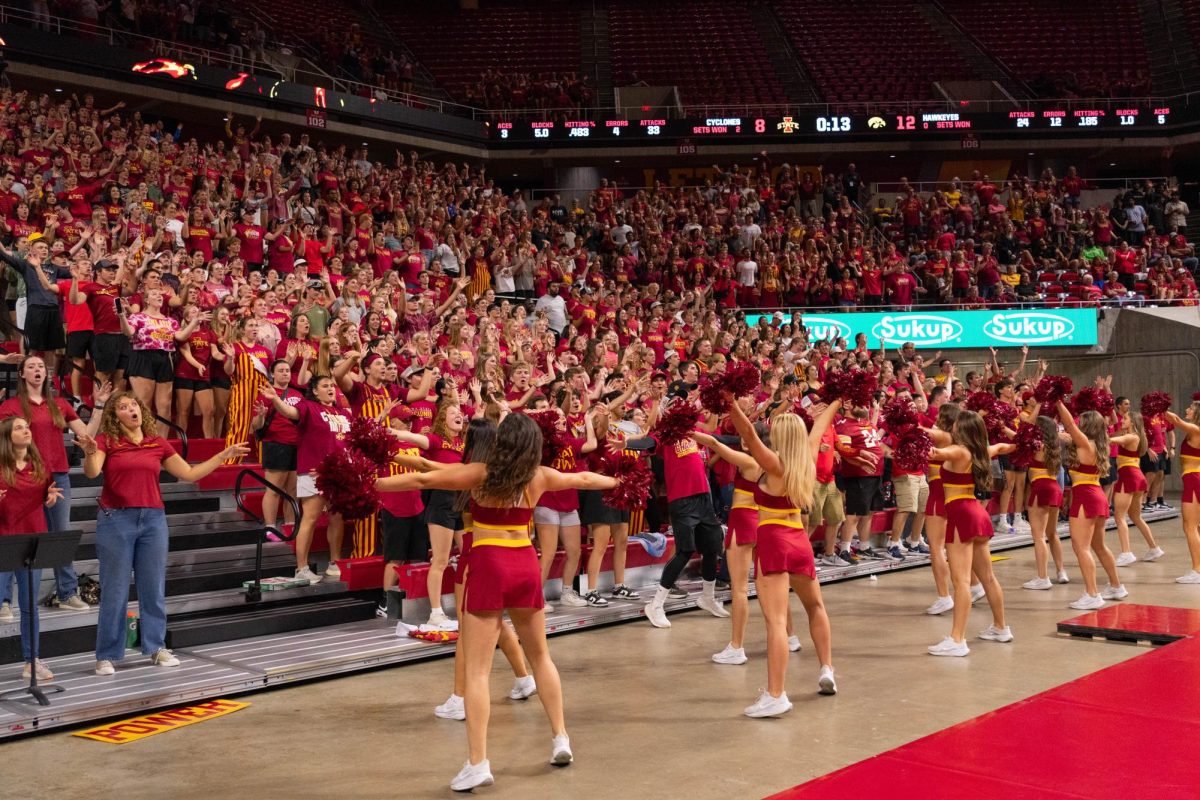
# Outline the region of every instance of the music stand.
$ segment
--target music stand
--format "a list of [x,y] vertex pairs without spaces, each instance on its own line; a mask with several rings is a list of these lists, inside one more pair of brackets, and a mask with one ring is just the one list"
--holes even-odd
[[[27,570],[26,575],[29,602],[33,604],[33,612],[37,613],[37,587],[34,583],[32,570],[64,567],[73,562],[82,533],[76,529],[36,534],[0,536],[0,572]],[[62,693],[65,687],[52,684],[39,685],[37,680],[38,636],[33,636],[30,645],[32,666],[29,687],[0,693],[0,701],[29,694],[42,706],[51,705],[45,693]]]

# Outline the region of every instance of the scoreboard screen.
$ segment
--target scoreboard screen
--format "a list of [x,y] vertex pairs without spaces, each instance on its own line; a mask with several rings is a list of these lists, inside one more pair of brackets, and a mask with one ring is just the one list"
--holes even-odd
[[1049,135],[1062,134],[1151,135],[1184,120],[1167,104],[1150,104],[1125,107],[1067,108],[1042,107],[1007,111],[941,111],[877,114],[809,114],[774,116],[729,116],[694,118],[622,119],[615,118],[498,120],[488,123],[490,142],[502,145],[576,144],[611,145],[631,141],[647,144],[666,139],[725,139],[739,142],[805,140],[928,138],[979,132],[1007,135],[1034,133]]

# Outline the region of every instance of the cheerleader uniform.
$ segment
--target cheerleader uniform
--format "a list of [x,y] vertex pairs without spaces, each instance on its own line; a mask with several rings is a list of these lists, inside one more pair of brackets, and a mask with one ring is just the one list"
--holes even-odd
[[759,516],[755,498],[755,488],[757,484],[742,477],[741,472],[736,472],[734,480],[734,492],[733,505],[729,512],[724,548],[728,549],[735,543],[739,545],[756,545]]
[[1140,467],[1140,458],[1136,450],[1128,450],[1118,447],[1116,456],[1117,478],[1113,492],[1125,494],[1134,494],[1148,490],[1148,483],[1143,472]]
[[1180,448],[1180,461],[1182,476],[1182,502],[1200,502],[1200,448],[1191,445],[1185,439]]
[[1029,499],[1029,507],[1052,508],[1058,508],[1062,506],[1063,492],[1057,481],[1057,476],[1051,474],[1045,467],[1044,462],[1035,459],[1028,470],[1030,482]]
[[946,542],[968,542],[978,538],[991,538],[994,532],[990,517],[980,501],[975,497],[975,481],[972,472],[961,473],[953,471],[943,465],[940,471],[945,503],[945,514],[947,521]]
[[944,462],[931,460],[928,464],[928,495],[925,510],[925,516],[946,517],[945,495],[942,478],[942,466]]
[[[472,542],[465,556],[467,567],[464,582],[463,610],[469,613],[494,612],[515,608],[540,609],[545,607],[538,555],[528,535],[532,519],[532,509],[524,507],[497,508],[483,505],[472,498],[469,505],[473,528]],[[522,538],[508,538],[516,533],[523,533]]]
[[1101,488],[1096,465],[1080,465],[1069,469],[1072,491],[1069,515],[1072,519],[1080,516],[1080,510],[1085,518],[1108,517],[1108,502]]
[[790,498],[777,496],[768,492],[759,484],[755,484],[754,499],[759,509],[778,514],[789,514],[792,518],[784,519],[760,517],[758,522],[755,561],[757,574],[787,573],[791,575],[801,575],[816,579],[814,552],[800,518],[801,510],[795,507]]

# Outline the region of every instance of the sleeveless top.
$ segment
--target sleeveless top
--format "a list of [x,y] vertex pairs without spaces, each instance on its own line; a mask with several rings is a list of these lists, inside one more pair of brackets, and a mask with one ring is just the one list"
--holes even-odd
[[964,473],[954,471],[943,464],[940,471],[945,503],[948,507],[952,502],[963,500],[975,500],[975,482],[973,474],[969,472]]
[[1119,446],[1117,449],[1116,460],[1118,469],[1129,467],[1139,467],[1140,463],[1139,455],[1136,450],[1128,450]]
[[[760,511],[766,511],[779,514],[792,514],[797,515],[801,514],[801,509],[797,508],[790,498],[777,496],[767,491],[760,483],[756,483],[754,490],[755,501]],[[771,525],[780,525],[804,530],[803,522],[799,520],[767,518],[759,517],[759,528]]]
[[1088,465],[1081,464],[1069,468],[1069,472],[1071,479],[1071,485],[1074,487],[1087,485],[1096,486],[1100,486],[1098,467],[1095,465]]
[[[500,508],[484,505],[472,497],[469,502],[469,511],[472,519],[473,531],[472,547],[486,544],[515,547],[529,545],[528,533],[534,509],[525,507],[515,507]],[[526,532],[525,538],[509,538],[513,532]]]
[[757,483],[743,477],[739,471],[735,473],[734,482],[734,493],[733,508],[755,508],[756,504],[754,498],[756,491]]
[[1057,481],[1057,475],[1052,475],[1046,467],[1044,461],[1040,460],[1034,460],[1030,466],[1029,471],[1030,481],[1042,480],[1047,479]]
[[944,462],[932,460],[928,462],[928,483],[932,486],[936,482],[940,483],[942,480],[942,467]]
[[1185,439],[1180,448],[1181,473],[1185,475],[1189,474],[1200,473],[1200,448],[1193,446]]

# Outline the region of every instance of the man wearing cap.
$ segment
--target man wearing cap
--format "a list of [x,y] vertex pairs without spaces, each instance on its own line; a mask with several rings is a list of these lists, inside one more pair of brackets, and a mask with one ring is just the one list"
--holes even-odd
[[40,233],[32,233],[26,239],[29,245],[25,259],[15,254],[0,244],[0,259],[19,272],[25,279],[28,305],[24,329],[29,351],[42,355],[47,367],[48,375],[56,375],[58,353],[65,348],[63,319],[59,303],[59,288],[56,281],[72,279],[70,271],[52,266],[49,262],[49,246],[45,237]]
[[119,251],[115,260],[103,259],[94,265],[94,280],[81,282],[73,279],[69,291],[69,303],[74,304],[86,303],[91,311],[93,322],[93,334],[90,350],[97,385],[111,381],[115,389],[119,391],[130,350],[129,339],[123,334],[116,303],[120,297],[124,271],[124,253]]

